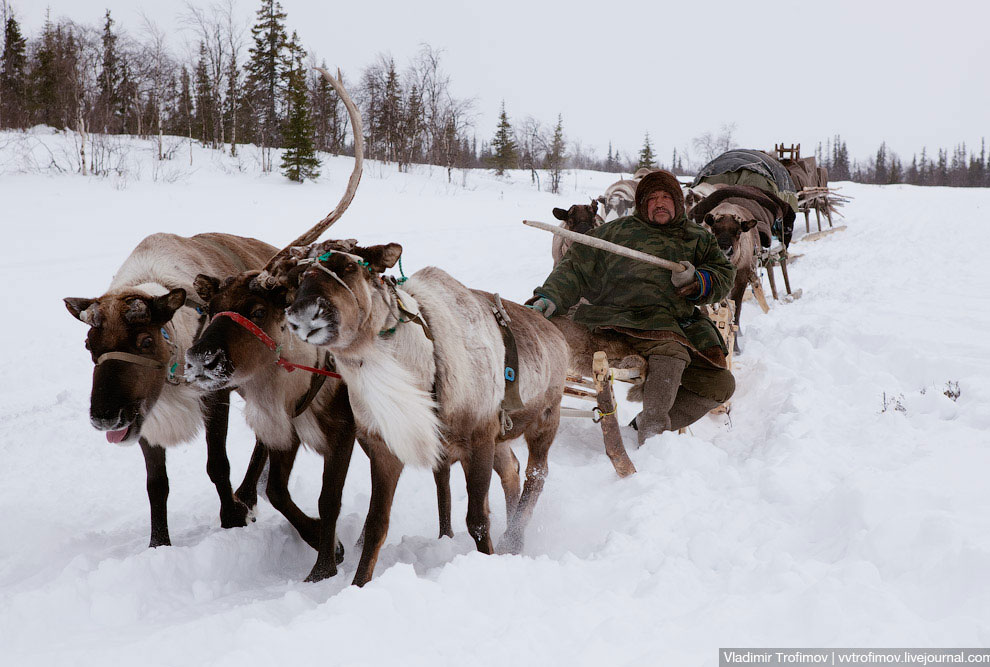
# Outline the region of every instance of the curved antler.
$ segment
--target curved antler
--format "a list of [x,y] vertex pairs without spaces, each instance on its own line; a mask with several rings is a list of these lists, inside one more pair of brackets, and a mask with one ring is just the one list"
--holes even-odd
[[359,111],[343,86],[342,76],[339,69],[337,79],[323,68],[317,67],[315,69],[327,80],[341,98],[349,114],[354,137],[355,163],[345,192],[337,206],[324,218],[273,256],[259,276],[263,283],[272,286],[278,281],[271,275],[287,256],[291,247],[312,244],[333,224],[342,216],[349,206],[355,194],[362,175],[364,142],[362,118]]

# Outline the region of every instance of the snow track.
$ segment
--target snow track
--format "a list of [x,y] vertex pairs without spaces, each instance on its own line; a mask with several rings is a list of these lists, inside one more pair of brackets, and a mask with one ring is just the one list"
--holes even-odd
[[[344,494],[339,534],[349,552],[338,576],[318,584],[302,583],[316,556],[263,498],[257,522],[243,529],[220,529],[217,495],[205,472],[206,446],[201,440],[169,451],[171,548],[147,549],[149,523],[143,461],[138,449],[113,447],[87,423],[92,362],[83,348],[84,326],[66,314],[61,297],[99,295],[131,248],[147,233],[221,231],[257,236],[278,246],[324,215],[342,190],[351,166],[349,158],[330,158],[320,183],[302,185],[235,172],[231,161],[198,150],[194,170],[171,184],[132,179],[126,184],[67,175],[15,174],[0,151],[0,205],[5,241],[0,259],[4,320],[0,337],[0,663],[12,665],[267,665],[308,661],[326,665],[437,664],[714,664],[719,646],[984,646],[990,644],[990,437],[989,270],[980,253],[990,206],[990,191],[846,185],[848,230],[793,248],[805,254],[789,272],[804,298],[764,314],[747,302],[731,421],[706,417],[686,435],[663,434],[630,454],[640,473],[619,481],[604,454],[599,428],[588,422],[565,421],[550,454],[550,477],[529,528],[524,556],[482,557],[465,531],[466,496],[461,472],[453,475],[454,540],[437,540],[436,502],[431,474],[408,469],[399,484],[388,538],[372,582],[363,589],[349,587],[370,492],[367,458],[356,451]],[[550,236],[521,226],[521,218],[550,219],[550,208],[587,200],[615,179],[606,173],[567,173],[560,198],[534,191],[523,171],[502,182],[483,172],[458,173],[450,186],[443,171],[415,167],[409,175],[371,163],[352,207],[332,233],[369,243],[402,242],[406,274],[435,263],[468,285],[524,300],[550,269]],[[315,516],[322,461],[303,452],[289,486],[300,507]],[[235,484],[245,469],[253,440],[235,401],[228,446]],[[506,526],[498,480],[492,486],[493,538]],[[60,136],[16,135],[19,141],[64,142]],[[948,382],[959,383],[958,400],[943,395]],[[636,407],[623,403],[619,418],[628,423]],[[147,146],[134,141],[131,154],[139,161]]]

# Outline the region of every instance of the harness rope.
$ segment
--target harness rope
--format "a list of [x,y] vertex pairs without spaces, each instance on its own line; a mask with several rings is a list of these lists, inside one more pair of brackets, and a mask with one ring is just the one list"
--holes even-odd
[[211,322],[220,317],[227,317],[246,329],[270,349],[278,355],[275,364],[289,372],[298,369],[321,375],[342,379],[340,374],[325,369],[321,369],[291,362],[281,355],[281,346],[276,344],[274,340],[258,326],[245,317],[233,311],[222,311],[213,316]]

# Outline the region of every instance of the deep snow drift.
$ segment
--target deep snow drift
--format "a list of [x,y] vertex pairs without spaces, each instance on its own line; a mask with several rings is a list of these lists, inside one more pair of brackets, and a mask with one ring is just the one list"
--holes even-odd
[[[351,160],[331,157],[318,184],[294,185],[277,175],[259,177],[246,149],[240,174],[235,160],[197,149],[193,168],[184,153],[162,171],[152,170],[149,143],[130,142],[130,157],[143,174],[99,179],[53,173],[17,174],[28,154],[41,171],[48,158],[69,153],[65,137],[0,134],[0,216],[5,237],[0,262],[4,317],[0,346],[0,662],[11,665],[520,664],[714,664],[719,646],[987,646],[990,640],[990,357],[986,350],[990,303],[983,290],[990,273],[979,253],[990,208],[990,191],[844,185],[848,230],[792,247],[804,255],[790,271],[804,297],[764,314],[747,302],[731,419],[707,417],[686,435],[664,434],[635,451],[632,431],[625,433],[639,474],[619,481],[604,454],[599,429],[588,421],[565,421],[551,452],[551,473],[529,529],[524,556],[481,556],[464,530],[466,499],[460,470],[453,475],[455,539],[438,540],[434,488],[429,471],[407,470],[399,484],[389,536],[372,582],[361,590],[349,586],[370,491],[366,457],[356,449],[345,491],[339,534],[349,550],[340,575],[317,585],[301,583],[316,555],[264,499],[259,502],[257,522],[243,529],[221,530],[202,439],[169,451],[171,548],[148,550],[148,508],[140,450],[111,445],[87,423],[92,363],[82,344],[86,327],[66,314],[61,297],[100,295],[131,248],[148,233],[221,231],[256,236],[279,246],[325,215],[343,191]],[[450,185],[443,170],[415,167],[408,174],[371,162],[352,206],[331,235],[403,244],[405,271],[436,263],[468,285],[523,300],[550,270],[550,235],[521,226],[521,218],[550,220],[550,210],[602,193],[613,175],[568,171],[560,197],[536,191],[524,171],[502,181],[485,172],[456,172]],[[299,506],[315,516],[322,461],[304,452],[289,484]],[[253,439],[235,401],[228,444],[235,484],[246,465]],[[492,480],[493,537],[505,528],[501,488]],[[948,382],[959,383],[957,401],[943,394]],[[635,413],[623,405],[622,424]]]

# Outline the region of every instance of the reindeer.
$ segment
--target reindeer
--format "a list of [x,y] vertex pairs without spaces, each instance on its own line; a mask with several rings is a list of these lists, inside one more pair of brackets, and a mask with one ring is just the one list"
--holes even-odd
[[[598,200],[591,198],[591,203],[583,205],[577,204],[571,206],[567,209],[554,208],[552,212],[555,218],[562,221],[561,227],[568,230],[584,234],[588,233],[602,224],[602,218],[597,215],[598,205]],[[552,244],[552,254],[554,267],[560,262],[572,243],[573,242],[555,235]]]
[[[542,316],[518,304],[506,302],[511,338],[493,316],[493,295],[469,289],[438,268],[429,267],[417,272],[400,286],[382,275],[399,260],[403,248],[395,243],[365,247],[329,242],[310,248],[312,264],[300,272],[289,257],[270,265],[272,281],[283,281],[297,291],[286,313],[290,329],[302,340],[330,350],[345,381],[357,425],[358,439],[372,460],[372,500],[365,526],[363,551],[353,583],[360,586],[370,580],[387,531],[392,500],[401,471],[406,464],[431,467],[446,461],[461,461],[467,478],[468,498],[467,525],[479,551],[492,554],[487,495],[493,466],[499,466],[497,444],[525,436],[529,451],[525,485],[518,502],[512,510],[498,552],[521,552],[524,533],[547,474],[547,454],[559,424],[561,396],[570,354],[562,334]],[[518,351],[517,378],[506,367],[506,339]],[[519,384],[507,394],[507,375]]]
[[[720,248],[736,269],[734,281],[729,297],[735,304],[734,323],[738,328],[745,289],[749,283],[759,284],[759,278],[757,274],[757,257],[760,250],[760,238],[756,228],[758,222],[747,209],[727,201],[723,201],[704,214],[701,223],[713,233]],[[734,343],[734,349],[736,353],[740,352],[737,333]]]
[[[269,451],[270,465],[267,489],[268,499],[319,554],[309,580],[317,580],[333,575],[344,554],[335,537],[336,519],[340,509],[340,496],[334,498],[328,489],[342,489],[353,447],[355,429],[345,387],[339,379],[301,372],[286,372],[287,362],[317,368],[333,365],[322,351],[284,334],[285,288],[269,290],[257,284],[257,268],[222,280],[201,273],[193,283],[212,320],[185,355],[186,377],[205,390],[218,391],[236,387],[245,401],[245,419]],[[324,457],[323,486],[319,502],[321,522],[308,516],[297,507],[288,493],[288,480],[301,441]],[[228,317],[232,312],[247,320],[270,337],[280,352],[274,353],[235,318]]]
[[257,443],[246,478],[235,496],[229,481],[230,468],[225,448],[230,389],[207,391],[185,382],[180,365],[185,349],[191,345],[196,332],[206,321],[187,298],[197,272],[233,273],[251,266],[261,267],[276,249],[258,240],[223,234],[202,234],[187,238],[169,234],[155,234],[142,240],[118,270],[107,292],[98,298],[65,298],[64,303],[71,314],[90,327],[85,344],[94,362],[90,415],[92,427],[105,432],[108,442],[118,444],[139,443],[145,460],[151,517],[150,547],[170,545],[166,504],[169,489],[166,465],[166,448],[191,440],[205,424],[208,452],[207,471],[219,494],[221,525],[226,528],[246,525],[249,510],[256,502],[256,485],[266,460],[264,445]]
[[598,201],[603,204],[603,222],[607,222],[627,215],[631,215],[635,207],[635,191],[641,177],[640,175],[632,179],[617,181],[609,186],[603,195],[599,196]]

